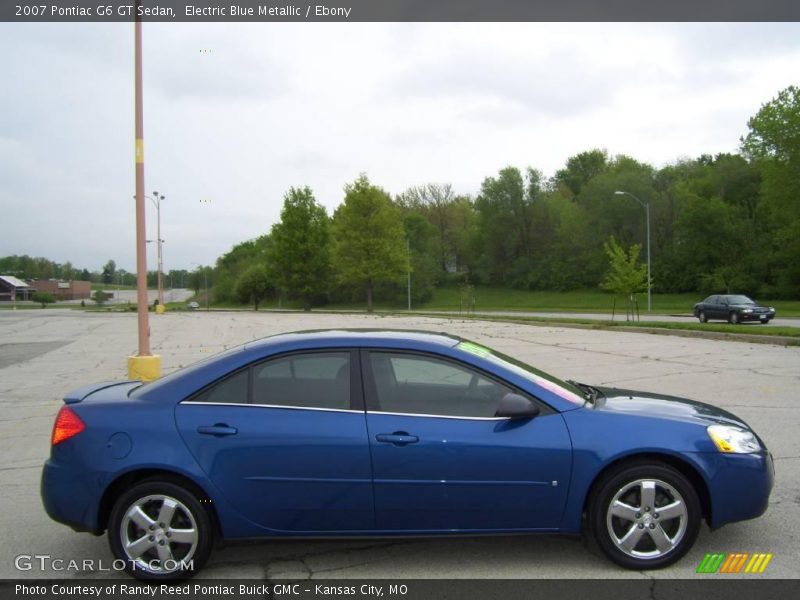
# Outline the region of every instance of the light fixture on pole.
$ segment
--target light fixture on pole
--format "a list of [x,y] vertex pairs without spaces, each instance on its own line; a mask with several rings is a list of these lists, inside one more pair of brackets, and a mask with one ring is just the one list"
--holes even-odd
[[631,197],[644,207],[646,212],[646,232],[647,254],[647,275],[648,305],[648,312],[652,312],[651,287],[651,269],[650,218],[649,203],[641,200],[633,194],[626,191],[618,190],[613,193],[616,195],[627,195]]

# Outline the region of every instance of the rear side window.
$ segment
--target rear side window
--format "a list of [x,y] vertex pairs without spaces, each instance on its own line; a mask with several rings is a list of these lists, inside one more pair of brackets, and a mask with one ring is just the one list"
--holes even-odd
[[256,404],[277,406],[319,408],[324,409],[350,409],[350,352],[322,352],[320,353],[294,354],[274,359],[252,367],[252,402]]
[[229,376],[208,388],[196,396],[191,399],[195,402],[218,403],[227,403],[244,404],[248,403],[248,370],[246,369]]

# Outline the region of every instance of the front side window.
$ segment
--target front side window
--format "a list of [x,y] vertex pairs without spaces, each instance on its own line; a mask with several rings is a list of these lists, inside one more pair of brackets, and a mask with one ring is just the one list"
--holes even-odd
[[375,402],[378,411],[396,413],[464,417],[494,417],[501,397],[513,390],[508,387],[468,367],[431,356],[383,352],[371,352],[369,356],[375,387]]
[[350,409],[350,352],[322,352],[320,353],[294,354],[276,358],[252,367],[252,403],[257,404],[278,406],[332,409]]

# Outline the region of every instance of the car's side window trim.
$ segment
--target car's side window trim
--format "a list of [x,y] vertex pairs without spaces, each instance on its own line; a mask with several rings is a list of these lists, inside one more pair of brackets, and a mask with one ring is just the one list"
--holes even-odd
[[421,358],[429,358],[452,364],[463,369],[479,374],[489,380],[508,388],[513,392],[521,395],[535,403],[540,407],[540,415],[554,414],[554,409],[536,397],[510,382],[471,364],[446,356],[430,352],[411,350],[399,348],[362,348],[360,353],[361,369],[364,388],[366,412],[386,415],[390,415],[467,420],[507,420],[509,417],[484,417],[453,415],[442,415],[430,413],[412,413],[380,410],[377,388],[370,358],[370,353],[380,353],[398,355],[406,355]]

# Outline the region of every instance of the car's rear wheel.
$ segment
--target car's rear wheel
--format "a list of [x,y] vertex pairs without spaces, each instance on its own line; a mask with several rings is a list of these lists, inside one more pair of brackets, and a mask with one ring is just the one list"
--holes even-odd
[[620,468],[606,475],[595,488],[589,505],[589,526],[602,551],[613,561],[626,568],[639,570],[665,567],[679,560],[692,546],[699,532],[701,509],[698,496],[691,483],[679,472],[668,465],[656,463],[638,463]]
[[109,543],[115,558],[124,562],[124,570],[138,579],[145,580],[178,580],[190,577],[201,568],[208,558],[212,547],[213,532],[209,515],[194,495],[171,481],[147,480],[135,486],[118,498],[111,512],[108,525]]
[[729,323],[734,324],[738,324],[740,320],[740,315],[736,312],[731,312],[729,315]]
[[706,323],[708,320],[706,313],[704,311],[700,311],[698,315],[698,318],[701,323]]

